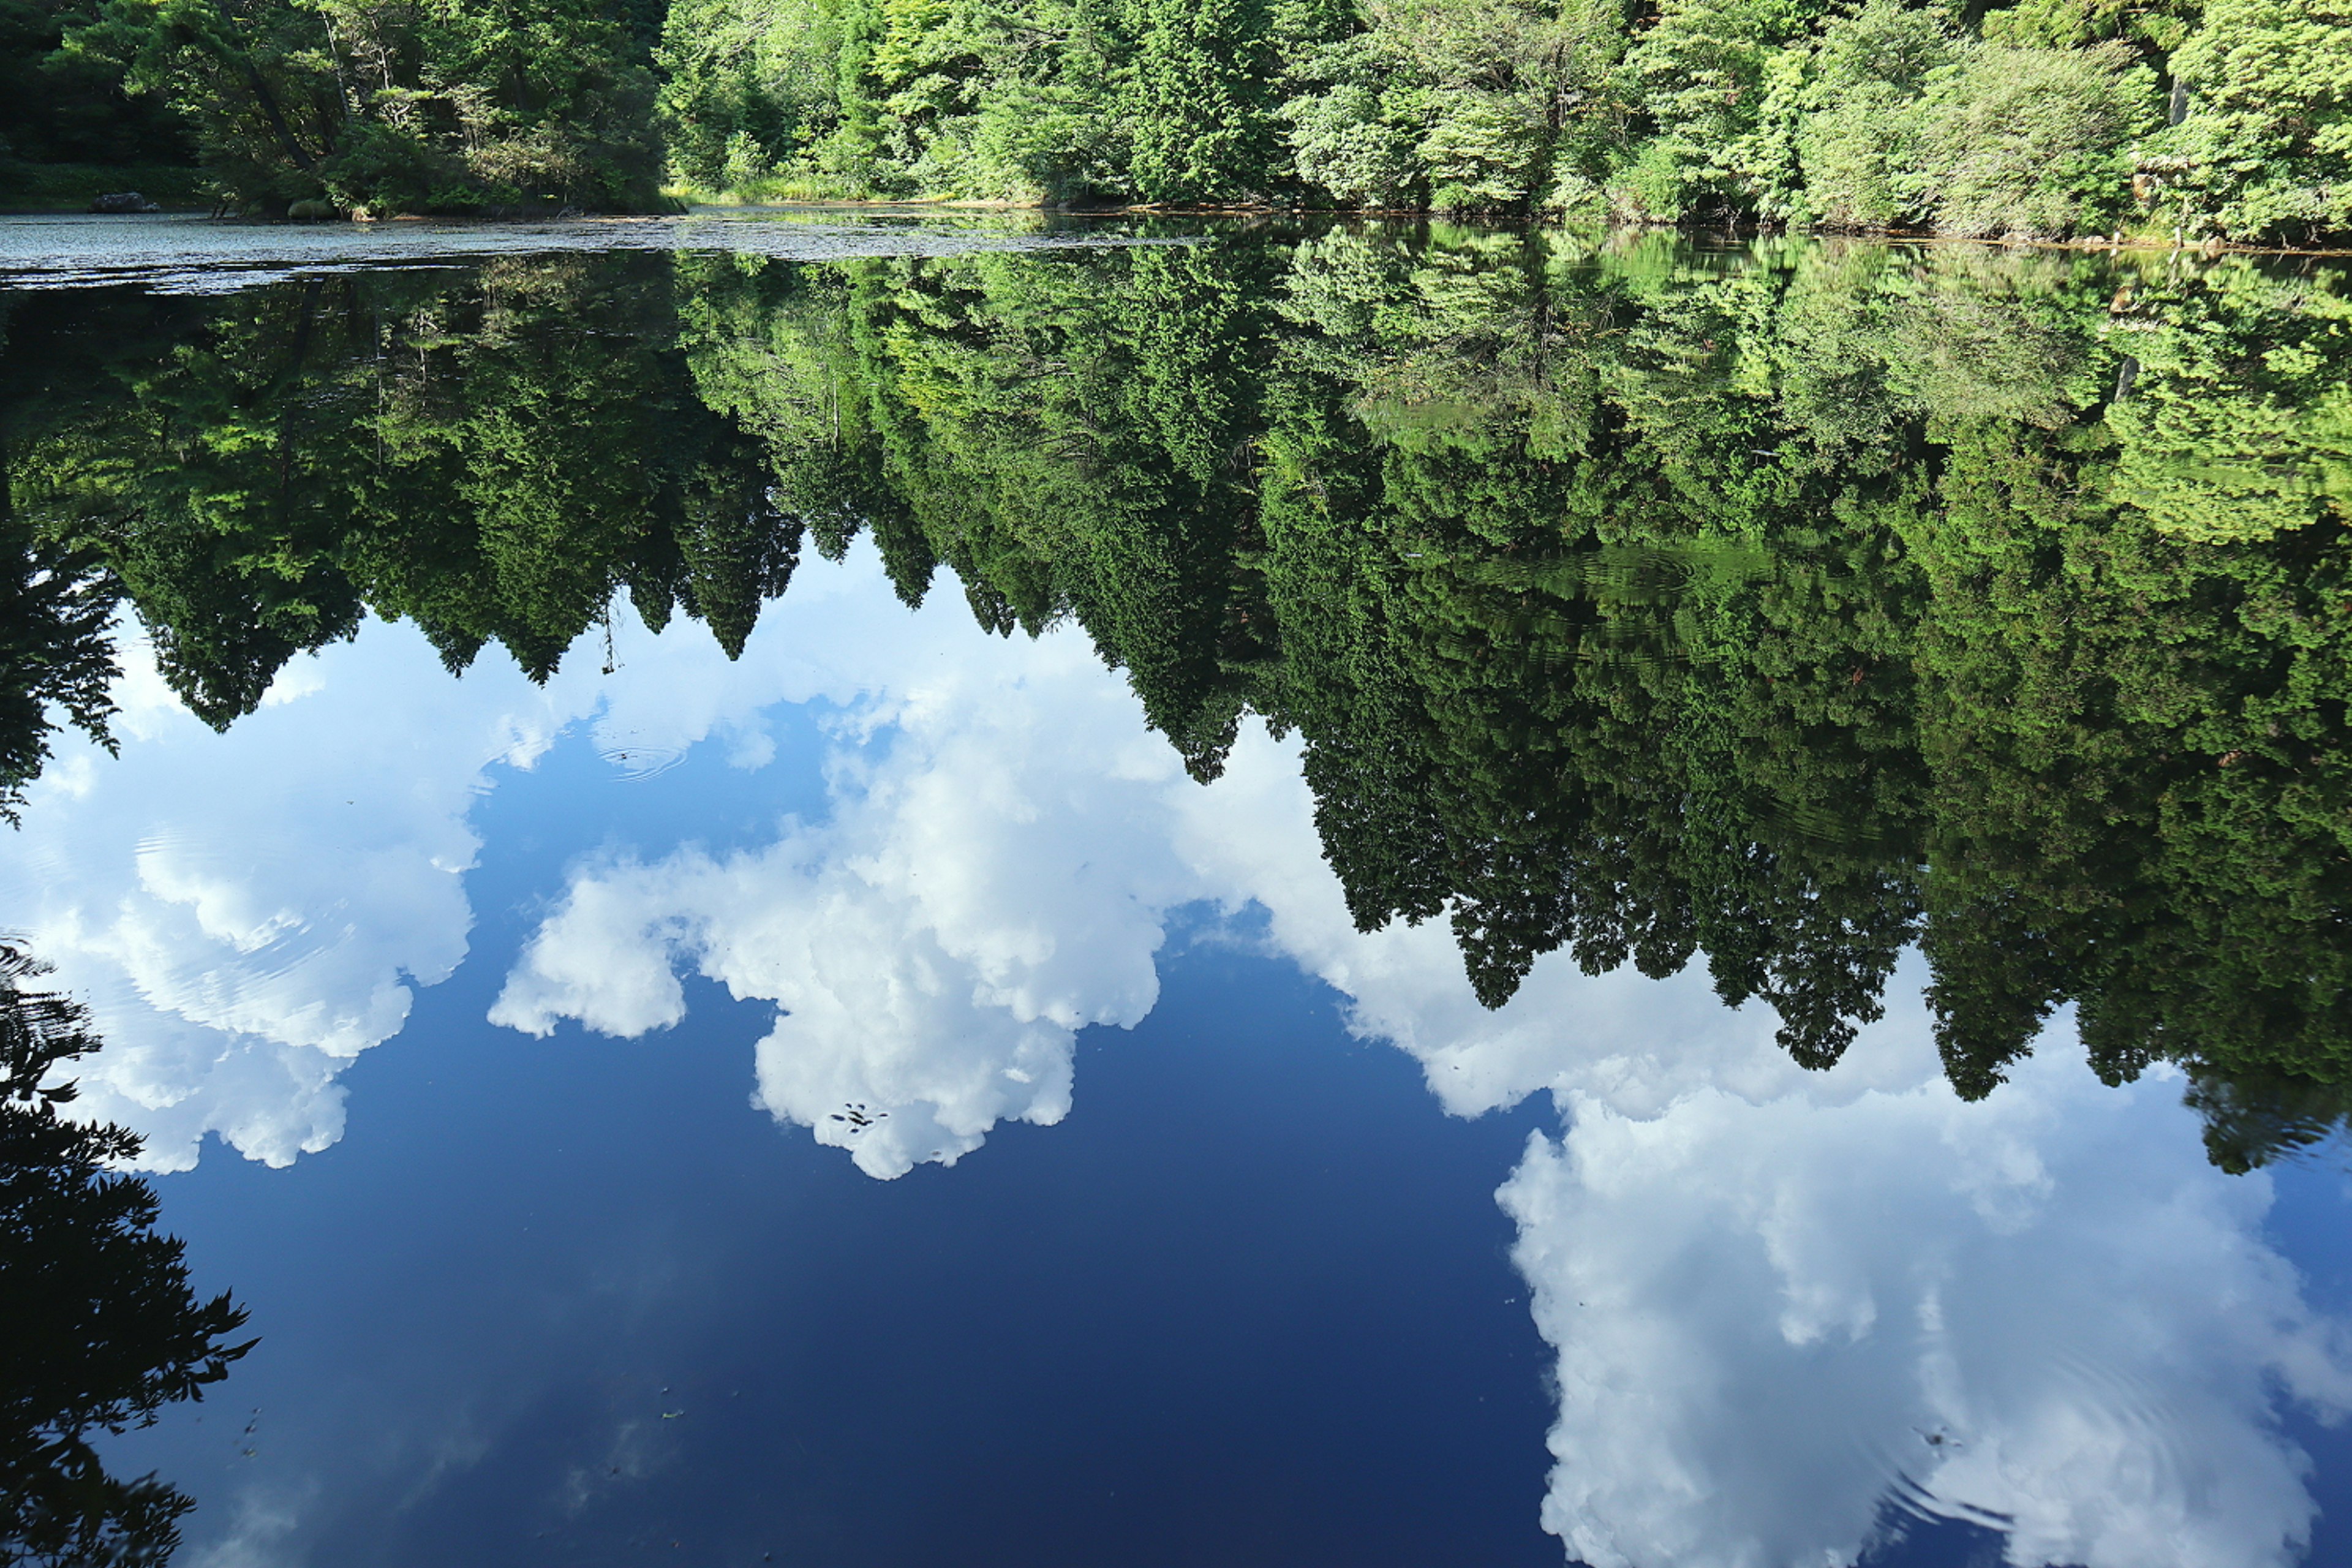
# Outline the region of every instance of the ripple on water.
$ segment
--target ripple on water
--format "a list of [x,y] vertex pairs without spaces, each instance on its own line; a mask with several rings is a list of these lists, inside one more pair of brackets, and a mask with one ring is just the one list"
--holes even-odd
[[293,279],[395,268],[467,265],[508,256],[597,252],[709,250],[810,261],[1194,243],[1190,238],[1143,238],[1110,228],[1045,233],[1013,232],[1004,223],[930,216],[831,221],[802,214],[749,211],[652,217],[593,217],[513,223],[412,221],[304,225],[256,224],[181,214],[142,216],[49,215],[0,217],[0,288],[51,289],[139,283],[165,293],[227,293]]
[[657,776],[678,765],[688,753],[685,748],[625,741],[600,750],[598,754],[603,761],[613,767],[619,782],[635,782]]
[[[2187,1497],[2199,1489],[2198,1462],[2183,1450],[2184,1434],[2195,1430],[2189,1415],[2166,1397],[2156,1383],[2088,1347],[2054,1346],[2005,1362],[1966,1398],[2000,1429],[1981,1435],[1969,1422],[1943,1413],[1922,1414],[1906,1429],[1853,1434],[1871,1473],[1885,1478],[1881,1506],[1889,1521],[1967,1525],[2003,1534],[2015,1531],[2018,1518],[1996,1505],[2000,1500],[2035,1493],[2045,1478],[2018,1469],[2040,1465],[2053,1432],[2063,1430],[2067,1449],[2122,1458],[2115,1475],[2131,1475],[2133,1489],[2144,1497]],[[1994,1453],[1979,1452],[1982,1442],[1996,1445]]]

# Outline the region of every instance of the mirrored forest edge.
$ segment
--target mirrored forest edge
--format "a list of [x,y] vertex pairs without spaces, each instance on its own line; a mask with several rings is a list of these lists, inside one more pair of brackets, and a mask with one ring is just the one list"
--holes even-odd
[[1701,961],[1726,1003],[1765,1002],[1798,1062],[1833,1065],[1916,945],[1949,1081],[1983,1097],[2063,1005],[2110,1082],[2168,1061],[2188,1072],[2217,1163],[2242,1170],[2329,1135],[2352,1093],[2347,505],[2352,503],[2352,306],[2343,272],[2255,263],[1767,240],[1735,247],[1443,227],[1307,229],[1285,238],[809,267],[725,255],[580,257],[316,279],[215,299],[118,290],[48,296],[6,318],[7,777],[20,800],[61,722],[103,736],[120,605],[133,611],[172,689],[216,727],[253,710],[289,658],[354,635],[367,614],[412,620],[457,672],[494,645],[541,679],[625,598],[647,625],[698,619],[731,658],[799,572],[870,536],[904,601],[959,589],[982,626],[1005,636],[1080,626],[1198,779],[1213,779],[1247,716],[1298,740],[1324,847],[1359,926],[1447,920],[1480,1000],[1503,1005],[1543,953],[1664,977]]

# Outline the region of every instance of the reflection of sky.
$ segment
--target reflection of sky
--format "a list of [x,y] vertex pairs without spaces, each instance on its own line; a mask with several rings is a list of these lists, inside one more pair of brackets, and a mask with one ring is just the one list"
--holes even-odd
[[[347,1138],[286,1173],[226,1159],[165,1179],[168,1223],[192,1238],[202,1280],[234,1284],[255,1306],[263,1344],[193,1420],[126,1442],[125,1463],[161,1467],[205,1500],[185,1563],[327,1565],[694,1563],[1240,1563],[1546,1564],[1559,1560],[1536,1515],[1544,1489],[1544,1358],[1490,1194],[1532,1118],[1465,1123],[1432,1114],[1403,1058],[1365,1050],[1332,1026],[1328,1000],[1285,966],[1212,940],[1179,963],[1146,1023],[1081,1048],[1081,1111],[1058,1129],[1010,1129],[964,1165],[881,1184],[746,1104],[747,1063],[765,1018],[701,984],[687,989],[697,1026],[649,1042],[564,1033],[542,1042],[483,1024],[499,973],[470,968],[421,996],[407,1036],[355,1065]],[[485,888],[522,896],[530,868],[495,847],[524,809],[577,803],[535,780],[486,814]],[[522,931],[485,916],[478,956],[509,956]]]
[[[152,680],[128,687],[123,758],[72,755],[42,784],[0,873],[37,946],[116,1042],[83,1075],[89,1104],[150,1132],[155,1163],[185,1168],[206,1131],[290,1173],[215,1158],[166,1184],[173,1220],[256,1307],[268,1350],[206,1410],[210,1428],[265,1405],[251,1460],[184,1422],[142,1442],[209,1503],[214,1561],[530,1560],[501,1534],[530,1516],[551,1562],[636,1531],[697,1531],[712,1562],[757,1538],[824,1561],[932,1561],[1065,1540],[1071,1554],[1195,1561],[1255,1542],[1266,1561],[1502,1562],[1530,1556],[1542,1425],[1508,1230],[1559,1373],[1545,1525],[1595,1563],[1848,1562],[1885,1533],[1891,1487],[1927,1511],[2001,1526],[2015,1563],[2259,1564],[2291,1561],[2313,1518],[2303,1450],[2280,1434],[2352,1399],[2352,1355],[2265,1237],[2270,1180],[2211,1172],[2172,1080],[2098,1087],[2063,1038],[1980,1106],[1961,1107],[1942,1086],[1909,976],[1838,1070],[1797,1070],[1758,1008],[1731,1013],[1700,979],[1587,978],[1555,955],[1495,1015],[1472,1001],[1443,924],[1363,936],[1320,860],[1293,750],[1253,731],[1208,788],[1189,781],[1076,633],[1003,641],[981,636],[950,595],[909,616],[868,559],[811,571],[730,666],[699,628],[620,628],[618,673],[570,664],[544,690],[488,658],[454,684],[407,627],[373,626],[282,679],[265,710],[221,738],[178,712]],[[734,1113],[746,1089],[871,1175]],[[1556,1136],[1501,1110],[1542,1089],[1570,1114]]]

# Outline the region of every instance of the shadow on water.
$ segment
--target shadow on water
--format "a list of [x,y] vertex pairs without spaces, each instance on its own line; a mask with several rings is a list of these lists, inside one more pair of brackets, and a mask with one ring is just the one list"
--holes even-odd
[[0,950],[0,1563],[96,1568],[163,1562],[179,1543],[178,1522],[195,1502],[154,1475],[127,1479],[110,1474],[90,1439],[152,1424],[168,1404],[202,1397],[256,1342],[236,1338],[247,1314],[226,1293],[203,1300],[191,1289],[179,1239],[155,1232],[158,1201],[151,1184],[117,1167],[138,1154],[139,1139],[119,1127],[75,1122],[60,1113],[74,1093],[58,1071],[98,1047],[83,1010],[61,995],[29,988],[43,972],[16,948]]

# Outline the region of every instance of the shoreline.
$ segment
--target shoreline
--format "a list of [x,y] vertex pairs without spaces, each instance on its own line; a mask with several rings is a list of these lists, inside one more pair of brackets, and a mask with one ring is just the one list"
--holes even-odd
[[[198,219],[229,227],[313,230],[417,224],[491,228],[527,224],[658,221],[719,214],[970,215],[974,216],[1021,214],[1079,221],[1161,217],[1236,220],[1269,225],[1308,222],[1443,223],[1497,229],[1570,226],[1562,219],[1528,215],[1459,213],[1435,209],[1277,207],[1265,205],[1182,205],[1149,203],[1085,208],[961,198],[840,198],[815,200],[754,201],[696,200],[672,212],[559,212],[530,216],[408,214],[300,220],[228,216],[197,205],[167,205],[152,214],[96,214],[78,207],[0,205],[0,218],[62,217]],[[1697,240],[1744,242],[1770,237],[1863,241],[1893,246],[1965,246],[1991,249],[2093,254],[2238,255],[2304,259],[2352,259],[2352,245],[2306,247],[2127,237],[2054,239],[1963,236],[1926,230],[1609,221],[1598,226],[1604,233],[1672,234]]]
[[[1056,207],[1040,204],[947,197],[841,198],[772,201],[688,200],[688,211],[866,211],[1023,213],[1076,219],[1145,216],[1181,216],[1283,221],[1299,219],[1456,223],[1474,227],[1567,226],[1564,219],[1528,215],[1484,214],[1419,208],[1313,208],[1252,204],[1213,205],[1130,204],[1100,207]],[[1825,226],[1760,225],[1753,226],[1608,220],[1600,226],[1607,232],[1664,233],[1742,239],[1773,237],[1864,240],[1900,245],[1934,244],[2083,252],[2230,254],[2352,259],[2352,237],[2343,245],[2320,247],[2267,247],[2211,240],[2192,242],[2148,238],[2051,239],[1964,236],[1923,229],[1852,229]]]

